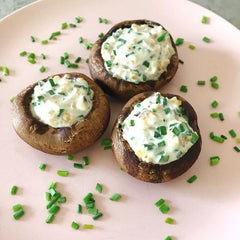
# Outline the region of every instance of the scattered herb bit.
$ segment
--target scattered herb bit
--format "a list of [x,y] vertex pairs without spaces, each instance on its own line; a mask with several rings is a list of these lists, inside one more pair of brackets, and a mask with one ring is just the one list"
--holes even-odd
[[14,187],[13,185],[10,191],[11,195],[16,195],[18,188],[18,187],[14,185]]
[[45,192],[45,199],[46,201],[50,201],[51,199],[51,194],[49,192]]
[[12,209],[15,213],[16,212],[21,209],[22,209],[22,205],[21,204],[17,204],[13,206]]
[[74,62],[77,63],[79,63],[81,61],[81,57],[77,57]]
[[23,51],[18,55],[23,56],[27,55],[27,52],[25,51]]
[[109,199],[112,201],[118,201],[122,196],[118,193],[116,193],[112,195]]
[[197,176],[195,175],[194,175],[187,180],[188,183],[192,183],[197,180]]
[[179,58],[179,63],[184,64],[184,61],[180,59]]
[[73,160],[74,159],[74,155],[70,154],[68,154],[67,157],[68,160]]
[[182,85],[180,88],[180,92],[181,91],[186,93],[188,90],[188,89],[186,85]]
[[177,38],[175,42],[175,45],[178,46],[183,44],[184,43],[184,39],[182,38]]
[[83,37],[79,37],[79,43],[83,43]]
[[238,135],[236,133],[232,128],[230,131],[229,129],[229,134],[230,134],[232,138],[234,138]]
[[63,24],[62,22],[61,28],[62,30],[67,28],[68,26],[68,25],[65,21]]
[[104,146],[104,150],[108,150],[112,149],[112,146]]
[[73,221],[71,224],[71,227],[76,230],[80,229],[79,228],[79,224]]
[[87,65],[89,63],[89,59],[87,57],[86,61]]
[[112,144],[111,143],[111,139],[110,138],[106,138],[102,140],[101,145],[104,146]]
[[194,50],[196,47],[193,45],[191,43],[188,47],[190,48],[188,49]]
[[57,205],[53,204],[48,210],[48,211],[50,214],[54,214],[54,215],[59,211],[60,207]]
[[237,152],[240,152],[240,149],[236,146],[234,146],[234,150]]
[[218,106],[218,103],[215,99],[211,104],[212,107],[215,108]]
[[100,16],[98,19],[99,23],[102,23],[103,21],[103,20]]
[[40,170],[44,171],[46,167],[46,164],[42,163],[41,163],[39,167]]
[[78,23],[82,22],[83,18],[82,20],[82,17],[75,17],[75,21]]
[[164,239],[167,240],[172,240],[172,237],[170,236],[168,236]]
[[35,38],[32,36],[30,36],[30,38],[31,42],[35,42]]
[[94,215],[98,214],[98,209],[94,208],[89,208],[88,211],[88,213]]
[[211,83],[212,82],[216,82],[218,79],[218,77],[216,76],[212,76],[214,77],[210,78]]
[[135,126],[135,122],[132,118],[130,121],[130,126]]
[[61,197],[59,198],[58,198],[57,202],[60,203],[65,203],[67,201],[66,197]]
[[100,212],[98,213],[92,217],[94,221],[95,220],[96,220],[104,215],[102,214],[104,213]]
[[103,19],[103,23],[108,24],[108,20],[107,19]]
[[92,200],[93,194],[92,193],[88,193],[83,199],[84,203],[88,203],[90,200],[91,198]]
[[211,41],[210,38],[206,37],[202,37],[204,38],[202,40],[207,43],[209,43]]
[[205,85],[206,81],[204,80],[198,80],[197,84],[200,85]]
[[206,16],[202,16],[201,21],[201,23],[206,24],[207,22],[207,17]]
[[166,214],[170,209],[170,208],[167,204],[163,203],[165,204],[162,204],[159,208],[160,211],[164,214]]
[[161,198],[161,199],[156,202],[155,205],[155,206],[160,207],[165,201],[165,200]]
[[79,204],[77,206],[77,212],[81,214],[82,212],[82,206],[83,205]]
[[213,118],[218,118],[219,117],[219,113],[213,112],[215,113],[211,113],[210,116]]
[[49,214],[45,221],[47,223],[52,223],[52,222],[54,218],[54,214]]
[[60,193],[56,193],[53,197],[48,203],[46,207],[48,209],[52,207],[52,205],[56,203],[61,196],[61,194]]
[[23,209],[19,209],[19,210],[15,212],[13,216],[15,220],[17,220],[23,216],[24,214],[24,213]]
[[75,163],[73,164],[74,168],[82,169],[83,167],[83,165],[79,163]]
[[215,82],[212,82],[211,84],[212,88],[217,89],[219,88],[219,84]]
[[219,136],[225,140],[228,138],[224,135]]
[[224,121],[224,117],[223,113],[219,113],[219,119],[222,121]]
[[218,156],[212,156],[214,157],[210,157],[210,165],[213,166],[218,164],[220,159],[220,157]]
[[169,217],[168,216],[165,220],[165,223],[172,224],[174,224],[174,219],[173,219]]
[[94,227],[94,225],[88,224],[84,224],[83,227],[85,229],[93,229]]
[[57,170],[57,174],[60,176],[66,177],[67,175],[68,177],[69,172],[68,174],[68,171],[62,170]]
[[83,158],[82,158],[84,166],[90,165],[89,164],[89,160],[87,156],[83,156]]
[[48,188],[50,190],[52,188],[56,188],[57,182],[53,181],[54,182],[51,182]]
[[99,38],[103,38],[104,37],[104,33],[100,33],[98,36]]
[[46,40],[42,40],[41,43],[42,44],[48,44],[48,40],[44,39]]
[[83,44],[86,49],[88,50],[92,48],[93,46],[93,44],[91,43],[85,43]]
[[50,37],[49,40],[52,40],[57,36],[61,35],[61,32],[59,31],[55,32],[53,32]]
[[71,65],[70,61],[66,60],[64,63],[67,68],[70,68],[72,64]]
[[46,69],[44,66],[40,66],[42,67],[38,70],[42,73],[46,71]]
[[167,36],[167,31],[164,31],[157,39],[158,42],[163,42],[161,41],[165,40],[166,34]]
[[41,57],[44,61],[46,58],[46,57],[42,52]]
[[72,28],[76,28],[78,26],[75,24],[71,23],[68,25]]
[[141,64],[144,66],[148,68],[150,65],[151,64],[147,61],[145,61]]
[[36,63],[35,59],[29,58],[28,57],[28,62],[32,64],[35,64]]
[[107,61],[105,61],[105,62],[108,68],[109,66],[109,69],[112,65],[112,62],[109,60]]
[[102,193],[102,185],[98,183],[97,184],[95,188],[97,192]]
[[211,139],[219,143],[223,143],[224,142],[224,138],[217,136],[214,135]]

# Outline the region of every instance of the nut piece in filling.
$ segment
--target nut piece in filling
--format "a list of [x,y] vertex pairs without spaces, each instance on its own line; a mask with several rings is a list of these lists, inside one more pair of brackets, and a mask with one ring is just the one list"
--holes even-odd
[[123,168],[130,174],[141,180],[152,182],[163,182],[168,181],[180,175],[188,169],[196,160],[200,152],[201,146],[201,138],[199,129],[197,125],[197,116],[190,104],[178,96],[170,95],[161,95],[159,92],[153,93],[148,92],[137,95],[126,104],[123,109],[113,130],[112,136],[113,140],[113,150],[118,161]]
[[167,30],[163,28],[160,24],[146,20],[136,20],[134,21],[128,21],[117,24],[107,33],[103,39],[99,39],[95,44],[91,52],[89,65],[91,74],[94,80],[98,82],[107,93],[114,95],[123,100],[127,99],[138,93],[149,90],[154,90],[158,89],[167,82],[170,81],[175,74],[178,66],[178,61],[177,52],[171,36]]
[[28,87],[17,95],[13,104],[13,126],[18,135],[26,142],[33,147],[47,153],[59,155],[74,153],[82,150],[95,142],[102,134],[106,128],[109,121],[110,113],[109,104],[102,90],[89,78],[85,75],[80,73],[68,73],[55,75],[43,80]]

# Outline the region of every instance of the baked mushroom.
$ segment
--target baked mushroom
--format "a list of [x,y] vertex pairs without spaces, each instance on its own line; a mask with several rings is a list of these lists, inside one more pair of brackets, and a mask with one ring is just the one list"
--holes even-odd
[[201,136],[197,121],[197,115],[193,108],[186,100],[179,96],[170,94],[161,94],[158,92],[145,92],[137,95],[130,99],[123,108],[116,122],[112,132],[112,148],[116,159],[122,168],[129,174],[138,179],[148,182],[158,183],[170,181],[187,171],[197,159],[201,150]]
[[146,91],[155,91],[159,89],[173,78],[178,68],[178,56],[176,47],[169,32],[162,26],[159,23],[147,20],[133,20],[118,23],[109,30],[104,37],[96,41],[91,51],[89,59],[89,67],[92,78],[96,81],[105,92],[110,95],[118,98],[122,100],[127,100],[139,93]]
[[13,115],[13,126],[17,134],[28,144],[37,149],[50,154],[61,155],[75,153],[84,149],[95,142],[101,136],[108,124],[110,115],[110,111],[109,104],[101,88],[93,81],[85,75],[80,73],[68,73],[66,74],[58,74],[47,78],[34,84],[29,86],[18,94],[15,98],[12,109]]

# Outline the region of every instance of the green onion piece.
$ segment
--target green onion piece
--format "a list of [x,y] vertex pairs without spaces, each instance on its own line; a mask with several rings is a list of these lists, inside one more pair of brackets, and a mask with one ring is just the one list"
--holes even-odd
[[46,57],[42,52],[41,57],[43,60],[47,58]]
[[46,68],[43,66],[40,66],[42,67],[38,70],[42,73],[45,72]]
[[220,137],[214,135],[212,139],[213,140],[217,142],[222,143],[224,142],[224,138]]
[[218,156],[212,156],[214,157],[210,157],[210,165],[213,166],[218,164],[220,159],[220,157]]
[[82,213],[82,206],[83,205],[79,204],[77,206],[77,211],[78,213]]
[[238,143],[240,143],[240,138],[237,138],[236,141]]
[[9,70],[5,65],[3,68],[3,74],[4,76],[8,76],[9,74]]
[[[88,50],[92,48],[93,44],[91,43],[84,43],[83,46]],[[108,62],[108,61],[107,60],[107,62]]]
[[64,52],[64,56],[63,54],[65,60],[69,58],[69,54],[66,52]]
[[55,196],[57,194],[57,190],[56,192],[55,188],[51,188],[50,190],[49,188],[49,194],[50,192],[51,196]]
[[148,68],[150,65],[151,64],[147,61],[145,61],[141,64],[144,66]]
[[28,56],[28,58],[33,59],[35,59],[36,55],[34,53],[30,53]]
[[59,211],[60,207],[57,205],[53,204],[48,210],[49,213],[51,214],[55,214]]
[[79,228],[79,224],[73,221],[71,224],[71,227],[76,230],[80,229]]
[[88,213],[94,215],[98,214],[98,209],[94,208],[89,208],[88,211]]
[[35,38],[32,36],[30,36],[30,38],[31,42],[35,42]]
[[111,143],[111,139],[110,138],[106,138],[102,140],[101,145],[104,146],[112,144]]
[[185,92],[189,91],[188,90],[187,86],[185,85],[183,85],[180,87],[180,91]]
[[68,25],[65,21],[63,24],[62,22],[61,29],[65,29],[69,26]]
[[87,58],[86,61],[87,65],[89,62],[89,58]]
[[168,216],[165,220],[165,223],[172,224],[174,224],[174,219],[173,219],[169,217]]
[[225,140],[228,138],[224,135],[219,136]]
[[55,32],[53,32],[50,37],[49,40],[52,40],[57,36],[61,35],[61,32],[59,31]]
[[234,150],[237,152],[240,152],[240,149],[236,146],[234,146]]
[[76,28],[78,26],[75,24],[71,23],[68,25],[72,28]]
[[61,197],[59,198],[58,198],[57,202],[60,203],[66,203],[67,200],[66,197]]
[[82,22],[83,18],[82,20],[82,17],[75,17],[76,22],[78,23]]
[[24,56],[28,53],[26,51],[22,51],[19,55],[22,56]]
[[230,131],[229,129],[229,134],[230,134],[232,138],[234,138],[238,135],[236,133],[232,128]]
[[54,218],[54,214],[49,214],[45,221],[47,223],[51,223],[52,222]]
[[121,194],[117,193],[116,193],[112,195],[109,199],[112,201],[117,201],[122,197]]
[[41,163],[39,167],[40,170],[44,171],[46,167],[46,164],[42,163]]
[[99,38],[103,38],[104,37],[104,33],[100,33],[98,36]]
[[98,182],[95,188],[97,192],[102,193],[102,185],[99,183]]
[[172,131],[176,136],[179,136],[180,132],[180,130],[176,127],[174,127]]
[[57,182],[53,181],[54,182],[51,182],[48,188],[50,190],[52,188],[56,188]]
[[170,209],[170,208],[167,204],[163,203],[165,204],[162,204],[159,208],[160,211],[164,214],[166,214]]
[[218,79],[218,77],[216,76],[212,76],[214,77],[210,78],[211,83],[212,82],[216,82]]
[[213,131],[212,133],[211,131],[209,135],[211,139],[213,139],[215,135],[214,135]]
[[218,113],[214,112],[216,113],[212,113],[209,115],[213,118],[218,118],[219,117],[219,113]]
[[215,99],[211,104],[212,107],[215,108],[218,106],[218,103]]
[[105,62],[108,68],[109,66],[109,69],[112,65],[112,62],[109,60],[107,61],[105,61]]
[[211,41],[210,38],[206,37],[202,37],[204,38],[202,40],[207,43],[209,43]]
[[74,159],[74,155],[70,154],[68,154],[67,157],[68,160],[73,160]]
[[184,64],[184,61],[180,59],[179,58],[179,63]]
[[165,201],[165,200],[161,198],[161,199],[156,202],[155,205],[155,206],[160,207]]
[[15,220],[17,220],[23,216],[24,214],[24,213],[23,209],[19,209],[19,210],[15,212],[13,216]]
[[198,133],[193,132],[195,133],[192,133],[191,139],[191,143],[194,144],[196,143],[199,138],[200,137],[196,134]]
[[167,31],[164,31],[157,39],[158,42],[163,42],[161,41],[165,40],[166,34],[167,36]]
[[68,177],[69,172],[68,174],[68,171],[62,170],[57,170],[57,174],[60,176],[66,177],[67,175]]
[[64,63],[67,68],[70,68],[72,64],[71,65],[70,61],[66,60],[65,63]]
[[90,200],[89,201],[89,202],[85,204],[85,205],[87,209],[92,208],[96,207],[95,206],[95,201],[96,200],[92,199]]
[[102,23],[103,21],[103,20],[100,16],[98,19],[99,23]]
[[184,43],[184,39],[182,38],[177,38],[175,42],[175,45],[178,46],[183,44]]
[[83,43],[83,37],[79,37],[79,43]]
[[48,80],[51,86],[53,87],[57,86],[56,85],[54,81],[52,78],[48,78],[50,79]]
[[108,150],[112,149],[112,146],[104,146],[104,150]]
[[14,96],[10,98],[10,102],[13,103],[15,98]]
[[60,56],[60,64],[64,64],[65,60],[66,59],[62,56]]
[[42,40],[41,43],[42,44],[48,44],[48,40],[44,39],[46,40]]
[[212,88],[217,89],[219,88],[219,84],[215,82],[212,82],[211,84]]
[[132,118],[130,121],[130,126],[135,126],[135,122]]
[[200,85],[205,85],[206,81],[204,80],[198,80],[197,84]]
[[76,168],[81,169],[83,168],[83,165],[79,163],[75,163],[72,165]]
[[195,175],[194,175],[187,180],[188,183],[192,183],[197,180],[197,176]]
[[78,68],[79,67],[78,64],[73,64],[73,63],[69,66],[72,68]]
[[92,217],[94,221],[95,220],[96,220],[104,215],[102,214],[104,213],[100,212],[98,213]]
[[108,22],[108,20],[107,19],[103,19],[103,23],[107,24]]
[[196,47],[193,45],[191,43],[188,47],[190,48],[188,49],[194,50]]
[[90,165],[89,164],[89,160],[87,156],[83,156],[83,158],[82,158],[84,166]]
[[45,192],[45,199],[46,201],[50,201],[51,199],[51,194],[49,192]]
[[84,224],[83,227],[85,229],[93,229],[94,227],[94,225],[88,224]]
[[32,64],[35,64],[36,62],[34,59],[30,58],[28,58],[28,62]]
[[79,63],[81,61],[81,57],[77,57],[74,62],[77,63]]
[[92,200],[93,194],[92,193],[88,193],[83,199],[84,203],[88,203],[91,198]]
[[12,209],[15,213],[16,212],[21,209],[22,209],[22,205],[21,204],[17,204],[13,206]]
[[11,195],[16,195],[18,188],[18,187],[14,185],[14,187],[13,185],[10,191]]
[[206,16],[202,16],[201,21],[201,23],[206,24],[207,22],[207,17]]
[[56,193],[53,197],[49,202],[46,207],[47,209],[51,208],[53,204],[57,202],[57,201],[61,196],[61,194],[60,193]]
[[221,121],[224,121],[224,117],[223,113],[219,113],[219,117]]
[[172,240],[172,237],[170,236],[168,236],[164,239],[167,240]]

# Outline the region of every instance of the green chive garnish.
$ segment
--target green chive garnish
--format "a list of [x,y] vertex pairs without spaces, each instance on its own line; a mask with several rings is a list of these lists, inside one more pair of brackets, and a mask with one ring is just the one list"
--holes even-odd
[[161,199],[156,202],[155,205],[155,206],[160,207],[165,201],[165,200],[161,198]]
[[66,59],[62,56],[60,56],[60,64],[64,64],[65,60]]
[[82,169],[83,167],[83,165],[79,163],[75,163],[73,164],[74,168]]
[[205,85],[206,81],[204,80],[198,80],[197,84],[200,85]]
[[172,237],[170,236],[168,236],[164,239],[167,240],[172,240]]
[[178,46],[183,44],[184,43],[184,39],[182,38],[177,38],[175,42],[175,45]]
[[147,61],[145,61],[141,64],[144,66],[148,68],[150,65],[151,64]]
[[46,57],[42,52],[41,57],[44,61],[46,58]]
[[19,210],[15,212],[13,216],[15,220],[17,220],[23,216],[24,214],[24,213],[23,209],[19,209]]
[[65,29],[69,26],[68,25],[65,21],[63,24],[62,22],[61,29]]
[[102,214],[104,213],[100,212],[98,213],[92,217],[94,221],[95,220],[96,220],[104,215]]
[[164,31],[157,39],[158,42],[160,42],[164,40],[167,34],[167,31]]
[[190,48],[188,49],[194,50],[196,47],[193,45],[191,43],[188,47]]
[[103,38],[104,37],[104,33],[100,33],[98,36],[99,38]]
[[135,122],[132,118],[130,121],[130,126],[135,126]]
[[99,23],[102,23],[103,21],[103,20],[100,16],[98,19]]
[[79,224],[73,221],[71,224],[71,227],[76,230],[80,229],[79,228]]
[[234,150],[237,152],[240,152],[240,149],[236,146],[234,146]]
[[74,158],[75,157],[71,154],[68,154],[67,157],[68,160],[73,160]]
[[112,149],[112,146],[104,146],[104,150],[108,150]]
[[95,188],[97,192],[102,193],[102,185],[98,183],[97,184]]
[[40,66],[42,67],[38,70],[42,73],[45,72],[46,68],[43,66]]
[[109,67],[110,68],[112,66],[112,62],[109,60],[105,62],[108,68]]
[[84,203],[88,203],[91,198],[92,200],[93,194],[92,193],[88,193],[83,199]]
[[84,166],[90,165],[89,164],[89,160],[87,156],[83,156],[83,158],[82,158]]
[[36,62],[34,59],[30,58],[28,58],[28,62],[32,64],[35,64]]
[[35,38],[32,36],[30,36],[30,38],[31,42],[35,42]]
[[172,224],[174,224],[174,219],[173,219],[169,217],[168,216],[165,220],[165,223]]
[[52,188],[56,188],[57,182],[51,182],[48,188],[50,190]]
[[188,183],[192,183],[197,180],[197,176],[195,175],[194,175],[187,180]]
[[49,214],[45,221],[47,223],[51,223],[52,222],[54,218],[54,214]]
[[212,107],[215,108],[218,106],[218,103],[215,99],[211,104]]
[[214,156],[210,157],[210,165],[213,166],[218,164],[220,159],[220,157],[218,156]]
[[91,43],[84,43],[83,46],[88,50],[92,48],[93,44]]
[[57,36],[61,35],[61,32],[59,31],[55,32],[53,32],[50,37],[49,40],[52,40]]
[[42,40],[41,43],[42,44],[48,44],[48,40],[44,39],[46,40]]
[[219,113],[219,119],[222,121],[224,121],[224,117],[223,113]]
[[56,85],[54,81],[52,78],[48,78],[50,79],[48,80],[51,86],[53,87],[57,86]]
[[11,195],[16,195],[18,188],[18,187],[14,185],[14,187],[13,185],[10,191]]
[[78,23],[82,22],[83,18],[82,20],[82,17],[75,17],[76,22]]
[[81,61],[81,57],[77,57],[74,62],[77,63],[79,63]]
[[228,138],[224,135],[219,136],[225,140]]
[[88,211],[88,213],[94,215],[98,214],[98,209],[94,208],[89,208]]
[[70,61],[66,60],[64,63],[67,68],[70,68],[72,64],[71,65]]
[[57,202],[60,203],[65,203],[67,201],[66,197],[61,197],[59,198],[58,198]]
[[79,43],[83,43],[83,37],[79,37]]
[[101,145],[104,146],[112,144],[111,143],[111,139],[110,138],[106,138],[102,140]]
[[81,214],[82,212],[82,206],[83,205],[79,204],[77,206],[77,212]]
[[238,135],[236,133],[232,128],[230,131],[229,129],[229,134],[230,134],[232,138],[234,138]]
[[212,76],[214,77],[210,78],[211,83],[212,82],[216,82],[218,79],[218,77],[216,76]]
[[39,167],[40,170],[44,171],[46,167],[46,164],[42,163],[41,163]]
[[219,88],[219,84],[215,82],[212,82],[211,84],[212,88],[218,89]]
[[107,19],[103,19],[103,23],[107,24],[108,22],[108,20]]
[[86,61],[87,65],[89,62],[89,58],[87,58]]
[[219,113],[213,112],[215,113],[211,113],[210,116],[213,118],[218,118],[219,117]]
[[159,208],[160,211],[164,214],[166,214],[170,209],[170,208],[167,204],[163,203],[165,204],[162,204]]
[[68,25],[72,28],[76,28],[78,26],[75,24],[71,23]]
[[240,138],[237,138],[236,141],[238,143],[240,143]]
[[23,51],[18,55],[23,56],[27,55],[27,52],[25,51]]
[[188,89],[186,85],[182,85],[180,88],[180,92],[181,91],[186,93],[188,90]]
[[53,197],[48,203],[46,207],[47,209],[51,208],[54,203],[56,203],[61,196],[61,194],[60,193],[56,193]]
[[116,193],[112,195],[109,199],[112,201],[118,201],[122,196],[118,193]]
[[201,23],[206,24],[207,22],[207,17],[206,16],[202,16],[201,21]]
[[184,64],[184,61],[180,59],[179,58],[179,63]]
[[85,229],[93,229],[94,227],[94,225],[88,224],[84,224],[83,227]]
[[45,196],[44,194],[45,198],[45,200],[48,201],[52,200],[51,199],[51,194],[49,192],[45,192]]
[[60,207],[57,205],[53,204],[48,210],[49,213],[51,214],[55,214],[59,211]]
[[17,204],[13,206],[12,209],[15,213],[16,212],[21,209],[22,209],[22,205],[21,204]]
[[204,38],[202,40],[207,43],[209,43],[211,41],[210,38],[206,37],[202,37]]
[[57,174],[60,176],[66,177],[67,175],[68,177],[69,172],[68,174],[68,171],[62,170],[57,170]]
[[4,76],[8,76],[9,74],[9,70],[5,65],[3,68],[3,72]]

